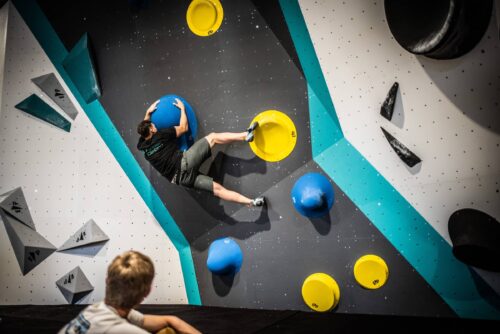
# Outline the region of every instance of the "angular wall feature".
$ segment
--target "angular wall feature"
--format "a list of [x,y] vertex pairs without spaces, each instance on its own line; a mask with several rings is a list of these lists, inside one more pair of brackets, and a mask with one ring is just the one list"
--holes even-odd
[[86,103],[89,103],[97,99],[101,96],[101,92],[91,53],[89,47],[88,36],[86,33],[73,48],[63,61],[63,66],[66,71],[82,96]]
[[25,198],[21,187],[19,187],[1,195],[0,196],[0,211],[4,210],[6,214],[9,214],[30,228],[36,231],[35,225],[32,218]]
[[380,113],[383,117],[390,121],[392,118],[394,110],[394,106],[396,101],[399,84],[395,82],[390,89],[384,102],[381,108]]
[[71,249],[89,245],[104,242],[109,240],[109,238],[101,229],[95,222],[95,221],[91,219],[81,228],[70,237],[58,250],[59,251]]
[[422,160],[417,156],[410,150],[398,140],[384,129],[381,126],[381,130],[391,146],[403,162],[410,167],[413,167]]
[[63,295],[68,302],[68,303],[73,304],[77,302],[94,290],[94,288],[85,275],[79,266],[72,270],[56,281],[56,285],[60,290]]
[[48,74],[44,75],[31,79],[34,84],[36,85],[60,107],[70,118],[74,120],[78,114],[77,110],[69,98],[69,97],[65,90],[53,72]]
[[1,215],[14,252],[20,268],[24,276],[25,275],[37,266],[56,250],[56,248],[42,236],[42,235],[28,227],[9,215],[5,213]]
[[32,94],[32,95],[16,105],[15,108],[16,108],[44,121],[62,129],[65,131],[70,132],[71,127],[71,123],[63,117],[56,111],[36,95]]
[[[0,253],[2,257],[0,275],[0,305],[51,304],[68,304],[55,283],[60,277],[79,265],[94,286],[94,291],[79,302],[96,303],[104,299],[106,268],[114,257],[131,247],[150,257],[157,269],[154,284],[161,288],[154,288],[145,300],[146,304],[187,304],[187,299],[179,253],[115,158],[81,106],[94,107],[100,103],[86,104],[62,66],[62,62],[82,33],[77,33],[68,48],[64,47],[39,8],[39,2],[15,0],[0,8],[0,14],[8,7],[8,21],[0,123],[0,195],[21,186],[27,201],[37,231],[58,248],[92,217],[111,240],[102,245],[98,244],[53,253],[36,268],[24,276],[15,257],[4,223],[0,220]],[[21,113],[14,105],[32,94],[37,94],[71,123],[71,132],[61,131]],[[78,116],[73,121],[30,80],[53,72],[78,110]],[[32,24],[46,24],[43,26],[28,26],[19,12],[22,8]],[[56,43],[44,50],[37,39]],[[56,50],[59,56],[55,58],[48,58],[46,51]],[[46,38],[39,37],[47,32]],[[99,112],[93,115],[103,115]]]

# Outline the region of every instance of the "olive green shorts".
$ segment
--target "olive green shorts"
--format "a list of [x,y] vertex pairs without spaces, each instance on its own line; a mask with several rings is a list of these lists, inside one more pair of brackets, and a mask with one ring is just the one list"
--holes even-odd
[[203,174],[198,171],[202,163],[211,156],[211,149],[208,142],[204,137],[194,143],[188,150],[184,152],[181,161],[181,165],[179,179],[179,184],[186,187],[192,187],[196,189],[204,190],[209,192],[213,192],[213,179],[210,177]]

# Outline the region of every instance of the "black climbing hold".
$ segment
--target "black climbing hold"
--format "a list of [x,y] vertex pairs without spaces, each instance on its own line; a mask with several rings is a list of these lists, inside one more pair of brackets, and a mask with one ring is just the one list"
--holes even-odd
[[449,233],[453,246],[453,253],[457,259],[469,265],[491,271],[500,272],[500,223],[495,219],[489,215],[479,210],[467,208],[456,211],[449,217],[448,227]]
[[385,0],[384,5],[388,25],[397,42],[404,48],[411,53],[424,55],[431,58],[440,59],[450,59],[459,57],[470,51],[480,41],[488,26],[492,13],[493,0],[478,1],[460,0],[423,0],[419,1],[409,0]]
[[384,102],[382,105],[380,113],[381,115],[390,121],[391,120],[393,115],[396,98],[399,85],[396,81],[390,89]]
[[384,129],[384,128],[380,127],[389,143],[394,150],[398,155],[402,161],[406,163],[409,167],[413,167],[422,160],[417,156],[404,145],[394,137],[390,134]]

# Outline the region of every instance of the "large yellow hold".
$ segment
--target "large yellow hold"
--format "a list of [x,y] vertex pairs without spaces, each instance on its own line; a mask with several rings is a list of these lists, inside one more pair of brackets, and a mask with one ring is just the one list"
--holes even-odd
[[255,131],[254,137],[254,141],[250,142],[250,146],[252,150],[257,156],[266,161],[273,162],[282,160],[288,156],[294,149],[297,139],[297,134],[295,126],[292,120],[285,114],[276,110],[267,110],[259,114],[253,119],[251,123],[258,121],[259,125]]
[[307,277],[302,286],[302,295],[305,302],[312,310],[319,312],[326,312],[336,307],[340,299],[340,290],[336,281],[330,276],[324,273],[316,273]]
[[357,260],[354,266],[354,275],[356,280],[359,284],[365,288],[370,289],[377,289],[383,286],[386,282],[388,278],[389,272],[388,266],[384,260],[379,256],[370,254],[363,256]]
[[187,11],[186,18],[189,29],[195,34],[203,37],[210,36],[218,30],[222,23],[224,14],[222,6],[219,0],[193,0],[189,6]]

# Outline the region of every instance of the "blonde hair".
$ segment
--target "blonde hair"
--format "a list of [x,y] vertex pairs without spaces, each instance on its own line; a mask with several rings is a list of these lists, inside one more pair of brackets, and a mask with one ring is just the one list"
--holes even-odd
[[108,305],[119,308],[130,309],[141,303],[150,291],[151,286],[154,275],[154,267],[153,263],[149,257],[138,252],[134,251],[128,251],[116,257],[108,267],[106,283],[106,292],[105,301]]

